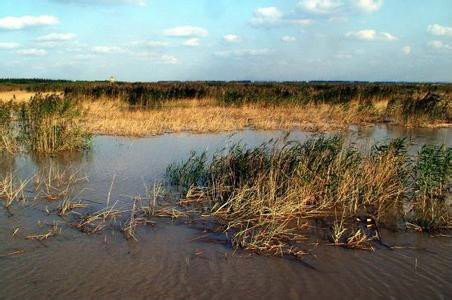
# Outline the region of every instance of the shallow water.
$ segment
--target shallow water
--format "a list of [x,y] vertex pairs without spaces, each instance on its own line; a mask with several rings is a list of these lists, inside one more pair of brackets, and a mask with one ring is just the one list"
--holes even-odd
[[[382,232],[386,244],[401,246],[396,250],[378,249],[374,252],[355,251],[329,246],[324,243],[306,243],[306,250],[313,252],[302,262],[283,258],[260,256],[243,251],[233,251],[221,235],[207,235],[200,224],[186,224],[161,218],[155,226],[141,226],[138,230],[138,242],[125,240],[122,234],[114,229],[98,234],[86,235],[67,226],[62,226],[62,233],[43,242],[25,240],[23,236],[47,231],[48,227],[42,223],[60,222],[61,218],[45,213],[45,207],[53,208],[56,204],[41,199],[25,205],[14,205],[9,216],[4,208],[0,208],[0,255],[23,249],[23,255],[0,257],[0,299],[285,299],[452,299],[452,237],[430,237],[425,234]],[[283,134],[277,131],[264,132],[247,130],[232,134],[174,134],[138,139],[99,136],[94,139],[94,148],[90,153],[65,157],[41,158],[24,155],[0,160],[0,172],[13,169],[24,178],[38,172],[44,172],[50,165],[77,169],[90,180],[77,183],[75,191],[82,191],[80,197],[95,205],[104,206],[111,187],[111,203],[118,201],[118,206],[130,206],[132,196],[145,194],[145,186],[161,180],[168,164],[188,157],[191,150],[213,152],[239,140],[253,147]],[[424,143],[444,143],[452,147],[452,129],[420,129],[412,130],[382,126],[350,129],[349,140],[363,147],[393,137],[408,137],[415,143],[411,151]],[[304,140],[311,134],[292,132],[289,139]],[[21,228],[14,239],[10,236],[16,227]]]

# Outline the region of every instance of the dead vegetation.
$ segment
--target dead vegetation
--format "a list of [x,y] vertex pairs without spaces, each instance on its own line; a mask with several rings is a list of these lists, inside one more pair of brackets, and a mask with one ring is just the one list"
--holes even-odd
[[[83,130],[91,134],[102,134],[128,136],[143,136],[179,132],[207,133],[251,129],[271,130],[276,129],[297,129],[314,132],[337,131],[346,129],[350,124],[366,125],[390,121],[395,124],[407,126],[436,127],[450,126],[450,122],[443,120],[443,113],[437,109],[428,109],[431,101],[424,105],[424,98],[429,97],[420,95],[412,99],[396,100],[389,97],[378,97],[374,100],[364,103],[359,97],[342,104],[331,101],[317,101],[302,103],[286,101],[278,102],[253,101],[230,105],[211,97],[169,99],[160,103],[155,107],[146,107],[132,106],[121,98],[103,96],[96,98],[86,96],[77,98],[84,115]],[[438,103],[445,103],[445,111],[450,103],[442,98],[438,98]],[[434,116],[430,116],[431,111]],[[397,117],[388,117],[393,115]]]
[[24,189],[28,184],[32,178],[30,178],[23,180],[15,176],[12,171],[0,178],[0,200],[3,200],[4,207],[8,209],[14,202],[25,202],[27,198],[26,198]]
[[83,193],[83,189],[77,190],[80,183],[87,182],[88,178],[81,174],[81,170],[65,167],[56,166],[51,164],[48,167],[40,169],[38,173],[33,177],[33,181],[35,193],[34,192],[36,198],[44,199],[48,201],[54,201],[62,199],[69,196],[76,197],[77,194]]
[[[292,254],[305,252],[300,241],[310,237],[310,228],[315,225],[314,221],[321,220],[321,226],[333,244],[349,248],[372,250],[374,241],[381,243],[377,225],[395,229],[401,223],[416,224],[424,231],[448,230],[452,228],[451,206],[444,201],[452,182],[452,149],[429,145],[423,146],[415,156],[408,156],[404,140],[398,138],[386,144],[376,145],[366,154],[345,143],[341,136],[321,136],[302,143],[281,140],[268,142],[256,148],[248,149],[245,145],[237,144],[217,154],[209,161],[205,153],[194,154],[186,161],[169,166],[167,170],[168,181],[182,189],[184,197],[180,202],[198,208],[204,215],[216,218],[223,226],[222,231],[228,234],[234,246],[264,253]],[[363,224],[355,222],[355,216],[368,215],[370,220],[377,223]]]
[[55,221],[51,226],[50,231],[49,229],[46,233],[40,234],[29,235],[25,237],[25,239],[30,240],[35,240],[42,241],[55,236],[61,233],[61,228]]

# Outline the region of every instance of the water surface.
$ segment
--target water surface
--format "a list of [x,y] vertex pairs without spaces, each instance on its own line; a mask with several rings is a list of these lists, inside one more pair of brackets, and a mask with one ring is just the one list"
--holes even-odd
[[[20,249],[26,251],[20,256],[0,257],[0,299],[352,299],[452,299],[452,239],[448,237],[430,237],[426,234],[382,232],[386,243],[399,246],[397,250],[378,249],[374,252],[355,251],[329,246],[324,242],[317,243],[307,242],[306,247],[313,255],[306,256],[304,263],[284,258],[261,256],[244,251],[233,251],[221,235],[207,235],[199,224],[185,224],[167,219],[158,220],[156,225],[138,227],[138,242],[126,240],[119,231],[109,230],[93,235],[86,235],[67,226],[62,226],[62,234],[42,242],[24,240],[24,235],[42,232],[48,228],[44,223],[61,222],[59,217],[47,214],[46,210],[57,204],[39,199],[25,205],[14,205],[11,216],[4,208],[0,208],[0,255]],[[0,173],[14,170],[23,178],[48,170],[49,166],[76,169],[90,180],[76,183],[75,191],[82,191],[81,198],[101,207],[105,203],[111,187],[111,201],[123,206],[130,206],[132,196],[145,194],[145,186],[161,180],[169,163],[187,158],[191,151],[207,151],[212,153],[240,140],[253,147],[272,138],[279,138],[285,133],[277,131],[256,131],[247,130],[231,134],[174,134],[138,139],[103,136],[95,137],[93,149],[90,153],[50,158],[43,158],[27,155],[0,158]],[[348,134],[349,141],[364,147],[394,137],[405,137],[413,141],[412,151],[424,143],[442,143],[452,146],[452,129],[420,129],[412,130],[381,125],[367,128],[353,127]],[[302,141],[313,134],[293,131],[288,138]],[[16,238],[10,236],[16,227],[20,228]]]

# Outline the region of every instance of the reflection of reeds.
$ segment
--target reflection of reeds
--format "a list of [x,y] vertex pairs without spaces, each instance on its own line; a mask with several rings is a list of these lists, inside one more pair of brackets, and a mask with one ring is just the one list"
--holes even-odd
[[[34,196],[37,198],[43,198],[49,201],[59,200],[76,193],[75,189],[79,183],[88,181],[88,177],[80,175],[81,170],[76,170],[67,167],[63,168],[50,165],[49,167],[41,170],[34,178],[34,182],[36,195]],[[76,192],[79,194],[83,192],[83,189]]]
[[0,257],[7,257],[20,255],[25,253],[25,250],[21,249],[20,250],[16,250],[8,253],[6,254],[1,254]]
[[[38,199],[43,199],[50,201],[64,200],[58,209],[60,214],[66,214],[67,212],[76,208],[81,208],[82,203],[76,203],[75,199],[85,190],[77,187],[80,182],[87,181],[87,176],[80,176],[80,170],[73,170],[69,168],[56,168],[51,166],[47,169],[43,169],[32,177],[25,179],[21,179],[12,172],[6,173],[0,178],[0,200],[4,200],[4,205],[7,209],[15,202],[21,201],[26,202],[29,198]],[[26,194],[26,188],[29,193],[31,194]]]

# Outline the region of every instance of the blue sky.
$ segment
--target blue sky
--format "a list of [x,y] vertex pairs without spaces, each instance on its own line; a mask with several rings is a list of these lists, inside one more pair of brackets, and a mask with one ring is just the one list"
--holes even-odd
[[0,0],[0,77],[33,77],[59,79],[103,80],[112,75],[120,80],[131,81],[181,80],[359,80],[378,81],[452,81],[452,0],[288,0],[284,1],[258,0],[77,0]]

